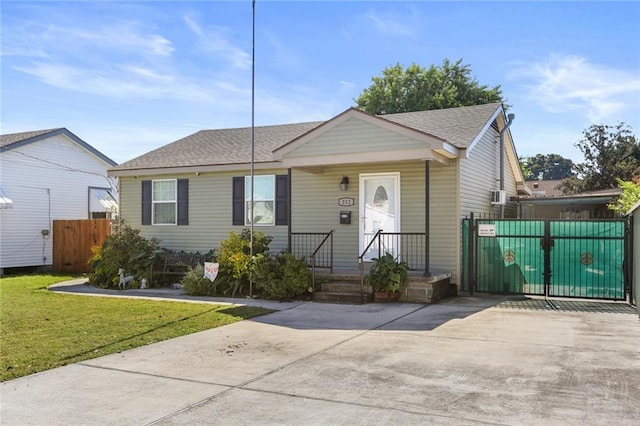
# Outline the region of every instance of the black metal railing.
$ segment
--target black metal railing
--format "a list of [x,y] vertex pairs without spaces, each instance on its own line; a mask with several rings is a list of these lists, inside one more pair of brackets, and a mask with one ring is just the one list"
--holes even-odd
[[329,273],[333,273],[333,239],[334,229],[327,233],[291,233],[291,253],[298,258],[302,258],[306,260],[307,264],[311,269],[312,277],[312,287],[315,293],[315,276],[316,268],[320,268],[329,269]]
[[386,253],[392,254],[397,261],[406,263],[411,271],[422,271],[426,274],[428,271],[427,258],[426,237],[425,233],[413,232],[383,232],[383,230],[378,230],[373,236],[359,257],[360,277],[362,291],[364,292],[364,267],[365,257],[372,258],[378,258],[382,256]]

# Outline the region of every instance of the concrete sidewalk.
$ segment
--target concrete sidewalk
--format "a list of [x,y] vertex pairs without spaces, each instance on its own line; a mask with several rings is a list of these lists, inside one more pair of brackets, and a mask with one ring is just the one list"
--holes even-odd
[[449,300],[439,305],[371,304],[357,306],[301,303],[265,316],[1,383],[1,424],[6,425],[39,424],[134,425],[161,424],[555,424],[571,425],[600,424],[631,425],[640,424],[640,321],[632,308],[614,303],[609,310],[592,303],[566,302],[560,307],[548,307],[544,301],[509,300],[497,297],[468,297]]

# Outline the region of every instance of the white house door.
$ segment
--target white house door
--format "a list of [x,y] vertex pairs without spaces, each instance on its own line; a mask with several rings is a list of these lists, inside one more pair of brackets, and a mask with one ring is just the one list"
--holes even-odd
[[[360,174],[360,208],[359,252],[361,255],[379,230],[386,232],[400,232],[400,173]],[[381,253],[390,252],[394,257],[398,255],[397,249],[394,245],[395,238],[387,238],[383,243]],[[379,255],[378,243],[374,242],[367,251],[363,260],[370,260]]]

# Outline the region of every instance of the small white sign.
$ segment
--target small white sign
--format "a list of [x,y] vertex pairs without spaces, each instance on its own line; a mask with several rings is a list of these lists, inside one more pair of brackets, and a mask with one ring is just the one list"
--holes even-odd
[[210,280],[210,281],[214,281],[216,278],[218,274],[219,268],[219,263],[208,262],[204,262],[204,278],[206,278]]
[[341,206],[354,206],[355,200],[354,198],[346,197],[344,198],[339,198],[338,201],[338,205]]
[[495,224],[478,224],[478,236],[483,237],[495,237],[496,235],[496,229]]

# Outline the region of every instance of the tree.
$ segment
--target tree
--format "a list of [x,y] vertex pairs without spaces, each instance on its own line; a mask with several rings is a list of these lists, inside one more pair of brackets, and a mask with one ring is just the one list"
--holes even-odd
[[480,85],[475,78],[470,77],[471,69],[469,65],[462,65],[462,59],[452,63],[445,58],[441,67],[432,65],[427,69],[414,63],[405,69],[400,63],[384,69],[381,76],[372,78],[373,83],[361,93],[356,100],[358,108],[372,114],[384,114],[439,109],[483,104],[503,101],[500,85],[490,88],[485,85]]
[[562,191],[566,194],[574,194],[583,192],[614,188],[618,187],[618,179],[625,181],[631,181],[635,173],[640,166],[640,146],[632,132],[631,128],[623,123],[619,123],[615,126],[605,125],[593,125],[583,132],[583,139],[574,145],[583,152],[585,162],[574,165],[575,176],[565,179],[561,185]]
[[524,166],[523,171],[526,180],[535,180],[539,179],[546,180],[564,179],[572,176],[573,161],[565,158],[557,154],[536,154],[535,156],[527,158],[524,162]]
[[622,191],[621,195],[612,203],[607,205],[609,209],[621,214],[626,214],[640,199],[640,178],[638,182],[630,181],[623,181],[618,179],[618,184]]

